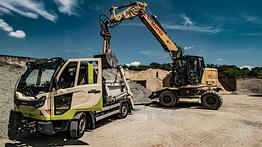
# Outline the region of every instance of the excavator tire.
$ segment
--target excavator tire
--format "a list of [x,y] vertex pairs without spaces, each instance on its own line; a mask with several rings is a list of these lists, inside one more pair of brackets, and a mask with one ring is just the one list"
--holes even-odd
[[215,91],[207,90],[209,91],[205,91],[201,96],[201,102],[204,108],[214,110],[218,110],[221,106],[223,102],[223,100],[221,96],[216,92]]
[[70,127],[70,137],[74,139],[78,139],[82,137],[84,134],[84,133],[87,129],[87,119],[85,113],[81,112],[82,113],[79,113],[75,116],[71,122]]
[[175,105],[177,100],[177,98],[175,94],[173,92],[169,91],[163,91],[160,95],[159,97],[160,105],[167,107],[170,107]]

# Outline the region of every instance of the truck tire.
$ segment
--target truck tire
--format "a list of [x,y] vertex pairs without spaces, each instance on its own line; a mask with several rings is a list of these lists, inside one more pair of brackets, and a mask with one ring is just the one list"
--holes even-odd
[[74,139],[78,139],[82,137],[87,128],[87,119],[85,113],[81,112],[82,113],[77,114],[73,119],[71,122],[70,127],[70,137]]
[[214,110],[218,110],[221,106],[223,102],[223,100],[221,96],[216,92],[214,91],[209,91],[211,90],[204,92],[201,96],[201,102],[204,108]]
[[123,103],[121,107],[120,106],[120,111],[118,115],[118,118],[122,119],[126,117],[127,117],[129,110],[129,104],[127,103]]
[[177,98],[175,94],[173,92],[169,91],[165,91],[161,93],[159,97],[160,105],[167,107],[174,106],[176,104]]
[[18,124],[17,120],[18,122],[18,117],[14,112],[12,109],[10,112],[10,114],[8,128],[8,135],[9,139],[13,140],[17,139],[18,136],[21,135],[21,131],[18,130]]

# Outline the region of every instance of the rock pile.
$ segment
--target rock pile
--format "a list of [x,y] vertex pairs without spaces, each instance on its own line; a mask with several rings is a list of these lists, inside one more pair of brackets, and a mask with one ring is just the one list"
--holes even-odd
[[[130,87],[132,94],[133,92],[134,97],[133,100],[134,98],[134,103],[142,103],[151,102],[151,101],[148,97],[152,92],[143,86],[134,82],[130,81],[128,83]],[[120,74],[117,70],[116,68],[111,68],[113,69],[104,69],[103,72],[103,77],[106,79],[110,80],[114,80],[121,81]]]
[[0,65],[0,113],[0,127],[1,129],[0,134],[0,138],[4,138],[7,136],[8,126],[9,116],[9,112],[13,107],[13,101],[14,91],[15,85],[18,79],[24,72],[26,68],[25,67],[13,64],[10,64],[1,62]]

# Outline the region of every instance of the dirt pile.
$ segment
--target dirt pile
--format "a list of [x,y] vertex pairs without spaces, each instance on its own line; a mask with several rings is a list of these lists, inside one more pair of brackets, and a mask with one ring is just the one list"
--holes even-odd
[[131,91],[133,94],[134,103],[136,104],[143,103],[147,103],[153,101],[148,98],[150,96],[152,92],[148,89],[141,85],[134,82],[130,81],[129,84]]
[[125,75],[127,79],[130,79],[139,73],[140,71],[129,70],[126,68],[125,70],[124,68]]
[[0,55],[0,60],[1,64],[3,62],[5,62],[9,64],[14,64],[24,66],[26,65],[26,62],[34,62],[37,58],[26,57],[18,56],[2,55]]
[[[133,96],[134,102],[135,103],[144,103],[151,102],[151,101],[148,97],[152,92],[143,86],[134,82],[130,81],[128,81],[128,83],[130,87],[132,94],[133,92],[134,98]],[[103,77],[108,80],[114,80],[121,81],[120,74],[117,70],[116,68],[113,68],[109,69],[104,69],[103,72]]]
[[21,66],[13,64],[11,64],[0,62],[0,106],[1,117],[0,120],[0,127],[1,129],[0,134],[0,138],[5,138],[7,135],[8,124],[9,118],[9,112],[13,107],[13,98],[15,85],[18,79],[24,72],[26,68],[26,67]]
[[135,81],[146,80],[146,88],[152,91],[154,91],[162,89],[163,85],[163,82],[162,82],[165,77],[171,72],[169,71],[167,71],[159,69],[147,69],[149,70],[142,71],[136,74],[131,77],[129,77],[130,79]]
[[218,87],[222,89],[219,91],[219,94],[226,95],[232,94],[232,92],[231,91],[227,91],[222,85],[219,81],[218,83]]

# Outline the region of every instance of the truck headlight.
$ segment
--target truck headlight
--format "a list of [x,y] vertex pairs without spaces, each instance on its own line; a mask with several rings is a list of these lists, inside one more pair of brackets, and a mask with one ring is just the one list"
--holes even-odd
[[45,103],[46,97],[44,96],[40,97],[35,103],[35,108],[39,108],[43,106]]

